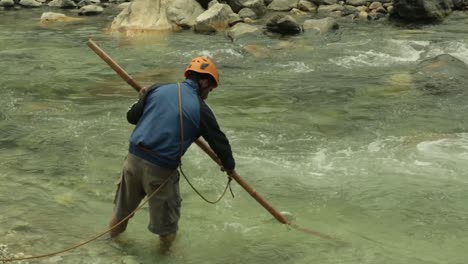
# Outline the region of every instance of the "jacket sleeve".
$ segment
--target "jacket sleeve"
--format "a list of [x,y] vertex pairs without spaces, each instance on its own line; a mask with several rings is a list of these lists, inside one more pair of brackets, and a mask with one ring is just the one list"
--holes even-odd
[[235,160],[234,160],[230,144],[226,136],[221,130],[213,113],[206,103],[200,99],[200,109],[201,113],[200,118],[200,124],[201,136],[207,141],[209,145],[213,150],[222,162],[223,166],[226,170],[233,170],[235,167]]
[[127,112],[127,121],[131,124],[136,125],[140,119],[143,114],[144,111],[145,101],[149,93],[150,93],[159,87],[163,85],[164,84],[162,84],[157,83],[153,85],[146,89],[145,93],[140,97],[138,101],[137,101],[131,106]]
[[137,101],[131,106],[127,112],[127,121],[131,124],[136,125],[141,117],[143,113],[144,109],[144,102],[146,98],[146,94],[148,93],[146,93],[141,97],[140,97],[138,101]]

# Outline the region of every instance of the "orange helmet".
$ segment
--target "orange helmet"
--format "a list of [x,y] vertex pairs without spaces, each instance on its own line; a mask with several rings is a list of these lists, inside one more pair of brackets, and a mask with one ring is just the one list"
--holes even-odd
[[192,71],[204,74],[207,74],[214,78],[215,84],[215,89],[218,85],[219,81],[219,75],[217,69],[215,65],[210,59],[203,57],[198,57],[193,59],[192,60],[190,64],[189,64],[185,70],[184,75],[186,77],[187,77],[189,72]]

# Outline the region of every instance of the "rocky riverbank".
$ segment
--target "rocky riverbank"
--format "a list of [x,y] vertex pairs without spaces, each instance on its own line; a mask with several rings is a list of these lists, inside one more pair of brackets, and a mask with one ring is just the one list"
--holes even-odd
[[430,22],[442,20],[454,10],[466,10],[468,6],[468,0],[430,0],[420,1],[398,0],[251,0],[228,0],[224,1],[190,0],[134,0],[130,2],[121,0],[0,0],[0,8],[5,12],[19,10],[23,8],[39,8],[47,6],[56,9],[58,12],[45,12],[41,18],[41,23],[62,22],[73,22],[84,18],[70,17],[60,13],[60,9],[74,10],[80,16],[100,15],[106,7],[115,6],[122,8],[122,12],[114,18],[111,29],[121,31],[174,31],[191,29],[198,33],[211,33],[221,31],[227,31],[229,37],[233,40],[249,34],[254,34],[264,30],[284,35],[296,35],[309,30],[324,32],[339,28],[335,19],[345,18],[351,20],[379,20],[391,18],[409,22]]

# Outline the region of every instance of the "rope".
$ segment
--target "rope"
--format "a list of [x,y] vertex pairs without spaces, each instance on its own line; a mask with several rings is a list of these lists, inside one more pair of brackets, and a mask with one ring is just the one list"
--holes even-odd
[[170,174],[164,181],[151,195],[146,197],[146,198],[140,206],[139,206],[132,212],[119,222],[110,228],[106,231],[88,240],[66,249],[55,252],[42,255],[28,257],[16,258],[0,259],[1,264],[2,263],[16,261],[25,260],[29,260],[42,258],[49,257],[70,251],[90,243],[94,241],[108,233],[124,222],[128,220],[132,215],[143,207],[154,195],[160,191],[163,186],[167,183],[170,178]]
[[228,188],[229,188],[232,196],[234,197],[234,195],[232,191],[230,183],[231,183],[232,179],[230,176],[228,179],[228,181],[225,188],[224,189],[223,193],[221,194],[219,198],[214,201],[211,201],[209,200],[200,193],[188,179],[183,171],[181,165],[179,168],[181,172],[181,173],[187,182],[191,187],[199,196],[201,198],[208,203],[212,204],[216,204],[217,203],[224,197],[226,193]]
[[234,197],[234,195],[231,188],[230,183],[232,179],[229,177],[228,181],[221,196],[216,200],[215,201],[211,201],[204,197],[194,186],[188,179],[182,169],[182,163],[181,159],[183,154],[184,142],[183,116],[182,99],[182,92],[180,82],[177,83],[178,87],[178,94],[179,112],[180,132],[181,138],[179,158],[179,169],[181,173],[187,182],[191,187],[199,196],[201,198],[208,203],[212,204],[216,204],[217,203],[223,198],[226,193],[227,189],[229,188],[232,196]]

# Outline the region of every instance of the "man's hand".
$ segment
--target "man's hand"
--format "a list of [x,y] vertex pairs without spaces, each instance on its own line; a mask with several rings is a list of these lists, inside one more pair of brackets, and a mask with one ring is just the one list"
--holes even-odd
[[140,88],[139,95],[141,98],[146,92],[146,87],[141,89]]
[[223,166],[219,169],[221,169],[221,171],[226,172],[226,173],[230,178],[234,176],[236,172],[235,171],[234,169],[230,170],[226,170]]

